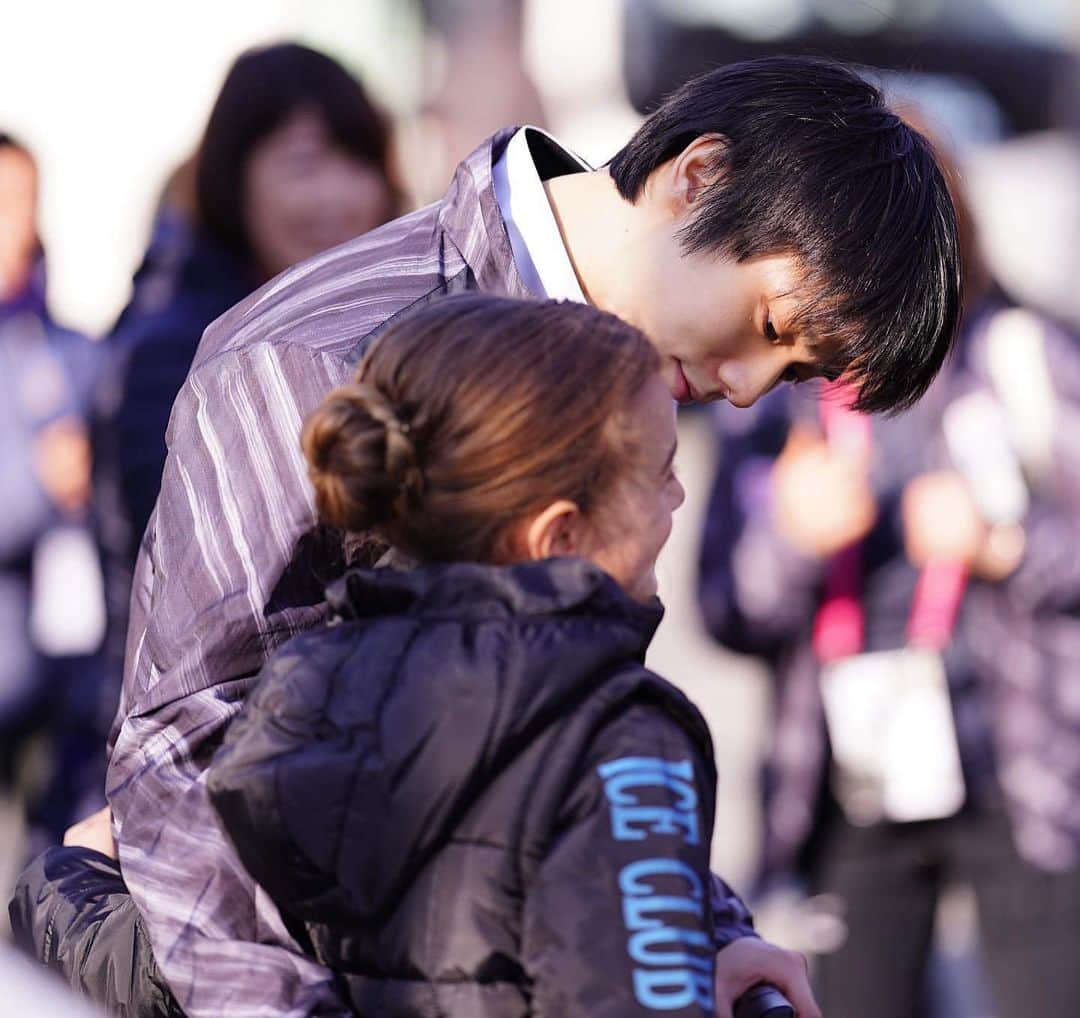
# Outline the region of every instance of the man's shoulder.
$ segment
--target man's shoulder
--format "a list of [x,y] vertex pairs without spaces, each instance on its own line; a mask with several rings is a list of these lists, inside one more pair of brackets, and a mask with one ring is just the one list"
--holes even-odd
[[225,355],[263,346],[301,345],[312,355],[353,362],[366,338],[408,307],[456,287],[468,287],[469,267],[440,225],[440,203],[420,209],[297,265],[270,281],[208,326],[192,366],[193,373]]

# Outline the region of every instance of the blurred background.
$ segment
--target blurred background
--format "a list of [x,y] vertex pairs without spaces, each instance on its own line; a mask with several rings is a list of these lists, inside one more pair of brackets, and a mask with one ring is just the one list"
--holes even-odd
[[[249,47],[292,40],[328,55],[360,80],[386,131],[386,144],[346,146],[380,177],[369,203],[344,201],[338,220],[368,225],[441,196],[457,161],[497,127],[528,122],[545,127],[595,165],[608,160],[662,95],[706,67],[776,52],[829,53],[864,65],[898,101],[911,105],[957,167],[988,278],[1064,335],[1080,328],[1080,9],[1075,0],[533,0],[198,0],[170,9],[129,0],[109,0],[93,5],[5,0],[0,45],[0,134],[15,140],[0,149],[0,269],[10,285],[0,293],[0,382],[6,434],[0,434],[6,522],[0,523],[0,623],[11,651],[0,673],[0,889],[7,889],[28,856],[97,804],[103,738],[116,697],[127,573],[153,490],[153,450],[124,474],[124,455],[148,428],[165,428],[168,386],[139,390],[148,363],[138,353],[161,348],[160,315],[171,315],[195,261],[218,282],[235,269],[232,283],[183,306],[187,339],[272,271],[290,263],[291,251],[255,251],[257,267],[218,267],[189,236],[201,193],[192,162],[231,64]],[[699,609],[699,565],[711,495],[723,474],[724,420],[701,408],[682,412],[678,466],[689,495],[661,565],[661,593],[668,610],[649,663],[685,688],[707,714],[717,744],[721,786],[714,852],[717,869],[743,891],[758,883],[762,848],[761,763],[775,743],[775,661],[738,656],[710,636]],[[995,1009],[977,960],[976,901],[963,880],[948,881],[938,904],[927,992],[940,1016],[992,1018]],[[759,912],[766,934],[818,956],[837,942],[837,918],[808,907],[803,887],[795,879],[772,886]],[[335,125],[326,138],[293,138],[285,174],[302,188],[316,150],[343,142]],[[36,190],[37,220],[20,255],[18,210]],[[313,232],[314,249],[346,238]],[[235,198],[251,214],[252,193]]]

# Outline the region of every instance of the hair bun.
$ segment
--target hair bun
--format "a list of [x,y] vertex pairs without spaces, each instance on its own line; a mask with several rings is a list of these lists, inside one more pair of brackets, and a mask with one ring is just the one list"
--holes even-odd
[[[388,327],[365,353],[354,384],[333,392],[307,422],[304,443],[321,517],[355,533],[372,534],[419,562],[518,562],[520,526],[560,498],[572,501],[589,521],[605,506],[618,481],[643,469],[643,438],[633,418],[639,393],[660,367],[659,356],[643,333],[613,316],[584,304],[516,300],[475,293],[447,296],[412,311]],[[579,377],[590,378],[590,386],[574,384]]]
[[389,524],[418,503],[424,492],[424,479],[413,440],[411,425],[402,419],[386,395],[374,386],[361,382],[332,391],[307,420],[301,442],[309,464],[309,476],[316,492],[316,505],[321,518],[348,531],[361,532]]
[[360,381],[354,388],[358,391],[358,399],[365,400],[368,411],[385,429],[385,454],[383,466],[387,476],[403,495],[416,499],[423,495],[424,481],[413,440],[411,423],[402,421],[397,410],[381,391]]

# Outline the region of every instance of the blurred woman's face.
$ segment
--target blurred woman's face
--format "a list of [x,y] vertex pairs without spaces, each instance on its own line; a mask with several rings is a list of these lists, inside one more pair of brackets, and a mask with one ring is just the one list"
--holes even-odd
[[318,113],[300,109],[255,146],[244,171],[244,219],[257,265],[264,278],[269,278],[300,261],[381,225],[392,215],[391,191],[380,169],[337,146]]
[[0,301],[15,296],[25,283],[37,248],[36,212],[37,198],[37,173],[31,157],[21,149],[6,145],[0,148]]

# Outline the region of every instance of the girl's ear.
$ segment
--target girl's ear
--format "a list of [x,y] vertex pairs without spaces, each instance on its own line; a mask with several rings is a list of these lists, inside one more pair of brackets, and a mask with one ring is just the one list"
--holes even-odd
[[518,553],[525,559],[534,561],[552,557],[582,554],[585,528],[583,517],[576,503],[561,498],[520,524],[515,541]]

